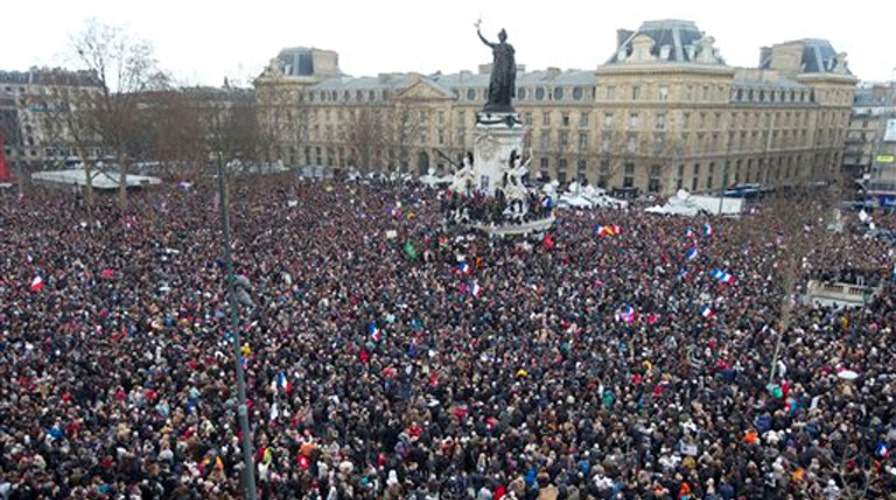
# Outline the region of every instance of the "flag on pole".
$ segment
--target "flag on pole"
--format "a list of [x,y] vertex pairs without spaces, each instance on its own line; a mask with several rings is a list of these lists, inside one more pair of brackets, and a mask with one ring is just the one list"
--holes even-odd
[[732,283],[735,281],[735,277],[729,273],[722,271],[718,269],[713,269],[711,273],[712,277],[724,283]]
[[714,317],[715,315],[714,310],[713,312],[709,306],[703,306],[700,312],[701,316],[707,319]]
[[380,341],[382,337],[382,332],[377,326],[374,322],[370,322],[368,328],[368,333],[372,340],[376,342]]
[[703,234],[706,236],[710,236],[714,233],[712,226],[707,223],[703,225]]
[[465,262],[460,262],[457,267],[457,271],[462,274],[469,274],[473,271],[472,270],[471,266]]
[[685,259],[688,260],[692,260],[696,258],[699,254],[698,250],[696,246],[692,246],[685,254]]
[[476,280],[473,280],[470,285],[469,289],[471,294],[475,297],[479,297],[482,293],[482,289]]
[[31,292],[39,292],[43,289],[44,283],[42,277],[36,274],[31,283],[30,288]]
[[30,264],[33,263],[33,253],[30,251],[28,251],[26,255],[27,262]]
[[279,372],[277,379],[277,384],[278,388],[282,390],[286,393],[289,394],[292,388],[290,383],[284,372]]

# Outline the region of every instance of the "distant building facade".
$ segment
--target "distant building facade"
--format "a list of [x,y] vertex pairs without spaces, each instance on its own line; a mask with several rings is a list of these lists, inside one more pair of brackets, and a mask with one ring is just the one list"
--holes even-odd
[[[670,194],[681,188],[696,191],[713,191],[744,182],[783,185],[834,178],[841,164],[857,80],[849,71],[844,54],[838,54],[827,40],[796,40],[761,49],[758,68],[736,68],[726,65],[712,39],[687,20],[646,21],[637,31],[618,30],[616,52],[595,70],[528,70],[518,67],[514,105],[524,123],[525,154],[532,155],[531,169],[563,182],[578,180],[610,188],[636,189],[646,193]],[[331,51],[301,48],[284,50],[255,82],[259,122],[275,137],[271,153],[287,165],[406,172],[419,175],[431,170],[448,171],[464,152],[472,149],[475,114],[486,100],[490,66],[482,65],[479,72],[427,75],[408,73],[355,78],[340,74],[337,55]]]
[[896,86],[894,82],[884,83],[868,83],[860,85],[856,90],[851,119],[846,141],[843,165],[844,171],[854,178],[861,179],[872,200],[890,206],[896,206]]
[[[98,80],[88,72],[75,72],[58,69],[34,69],[27,71],[0,71],[0,135],[8,164],[13,172],[19,171],[61,167],[76,160],[79,154],[65,118],[65,111],[58,106],[77,106],[77,102],[89,93],[102,91]],[[101,146],[94,141],[84,140],[82,144],[88,144],[86,153],[93,159],[100,155]]]

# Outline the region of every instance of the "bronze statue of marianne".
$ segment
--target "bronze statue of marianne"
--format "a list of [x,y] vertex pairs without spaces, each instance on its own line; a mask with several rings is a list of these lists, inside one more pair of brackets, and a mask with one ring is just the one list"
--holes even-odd
[[490,47],[493,53],[493,58],[487,102],[482,111],[493,112],[513,112],[512,99],[515,95],[515,81],[516,75],[515,52],[513,46],[506,42],[507,36],[506,32],[503,28],[498,35],[499,43],[489,42],[482,34],[477,23],[477,34],[484,44]]

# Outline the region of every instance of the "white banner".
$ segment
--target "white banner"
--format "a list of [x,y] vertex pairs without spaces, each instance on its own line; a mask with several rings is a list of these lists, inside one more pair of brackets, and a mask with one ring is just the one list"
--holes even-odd
[[888,119],[887,121],[886,128],[884,136],[884,141],[889,142],[896,142],[896,119]]

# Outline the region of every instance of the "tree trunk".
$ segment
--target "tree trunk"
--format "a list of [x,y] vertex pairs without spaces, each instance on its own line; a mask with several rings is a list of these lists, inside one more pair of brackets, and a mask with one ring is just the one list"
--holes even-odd
[[92,168],[89,161],[87,152],[83,147],[79,147],[78,152],[85,174],[85,204],[87,215],[87,219],[88,227],[93,228],[93,198],[92,173]]

